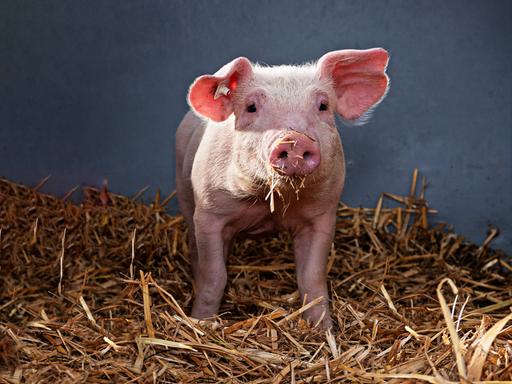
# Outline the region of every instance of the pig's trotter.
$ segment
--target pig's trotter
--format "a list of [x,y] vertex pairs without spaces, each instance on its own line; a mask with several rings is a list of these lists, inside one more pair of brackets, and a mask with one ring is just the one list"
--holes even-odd
[[202,319],[214,316],[218,313],[227,279],[227,275],[224,267],[224,271],[219,271],[210,275],[203,275],[199,278],[196,279],[196,295],[192,310],[192,317],[199,319]]
[[320,326],[324,328],[328,328],[332,326],[332,321],[330,316],[329,301],[326,278],[327,272],[327,261],[333,238],[333,231],[335,219],[335,214],[331,213],[318,217],[312,225],[301,229],[302,230],[294,235],[294,251],[296,264],[297,282],[301,300],[303,300],[306,295],[308,303],[319,297],[323,296],[324,300],[307,310],[304,317],[314,325],[322,319]]
[[223,239],[220,231],[213,230],[211,225],[207,232],[201,222],[195,221],[197,253],[196,258],[192,260],[195,286],[196,292],[192,312],[192,317],[200,319],[210,317],[217,315],[227,281],[227,274],[224,253],[225,248]]

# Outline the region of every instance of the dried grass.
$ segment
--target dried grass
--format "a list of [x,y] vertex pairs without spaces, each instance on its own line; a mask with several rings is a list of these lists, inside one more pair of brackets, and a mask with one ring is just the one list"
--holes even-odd
[[275,239],[238,242],[230,259],[229,278],[221,316],[209,322],[199,322],[187,316],[193,298],[185,231],[182,218],[166,215],[166,206],[172,195],[163,200],[158,194],[149,206],[105,190],[86,189],[84,204],[76,205],[67,200],[74,190],[61,199],[37,192],[40,185],[32,189],[0,179],[0,383],[54,382],[59,383],[91,382],[228,383],[305,383],[330,382],[379,383],[428,383],[512,382],[512,285],[512,267],[507,256],[488,247],[498,232],[493,230],[480,248],[441,226],[430,227],[423,188],[416,194],[418,175],[415,171],[409,196],[382,194],[375,209],[340,207],[335,240],[328,262],[332,310],[335,326],[332,333],[310,328],[299,316],[304,309],[296,292],[293,259],[289,238],[285,235]]

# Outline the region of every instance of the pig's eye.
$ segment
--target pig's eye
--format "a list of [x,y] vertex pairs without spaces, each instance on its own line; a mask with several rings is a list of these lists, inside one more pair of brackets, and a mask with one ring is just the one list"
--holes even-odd
[[253,104],[248,105],[246,109],[247,111],[247,112],[251,113],[255,113],[257,110],[255,103],[251,103]]
[[328,104],[326,102],[322,102],[319,106],[319,111],[324,111],[328,110]]

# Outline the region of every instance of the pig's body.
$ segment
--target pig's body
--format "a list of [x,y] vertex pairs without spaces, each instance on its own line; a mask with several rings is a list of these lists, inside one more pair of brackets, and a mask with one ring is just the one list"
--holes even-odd
[[[341,99],[328,78],[322,77],[317,66],[265,68],[251,65],[246,59],[237,59],[212,76],[203,76],[192,86],[189,101],[196,111],[210,119],[203,119],[190,112],[185,116],[176,133],[177,173],[177,190],[180,207],[189,227],[189,240],[196,294],[192,315],[200,319],[217,314],[227,279],[225,262],[231,242],[238,234],[259,235],[288,230],[293,236],[299,293],[309,301],[321,296],[325,299],[307,311],[306,317],[327,327],[331,325],[326,278],[326,264],[334,233],[337,208],[345,177],[344,158],[340,139],[334,123],[333,106]],[[326,58],[324,67],[330,65]]]

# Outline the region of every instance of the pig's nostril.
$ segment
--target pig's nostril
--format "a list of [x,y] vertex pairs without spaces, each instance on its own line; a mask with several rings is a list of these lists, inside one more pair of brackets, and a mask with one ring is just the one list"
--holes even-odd
[[311,158],[312,154],[308,151],[306,151],[305,153],[304,151],[303,158],[305,160],[309,160],[307,159]]
[[278,158],[281,159],[286,159],[288,157],[288,153],[287,151],[283,151],[279,153]]

